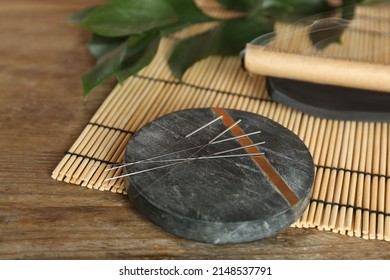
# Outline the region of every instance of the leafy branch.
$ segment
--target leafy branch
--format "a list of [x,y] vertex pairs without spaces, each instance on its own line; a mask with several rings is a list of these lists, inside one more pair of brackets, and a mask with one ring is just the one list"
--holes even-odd
[[[168,61],[169,67],[176,78],[181,79],[187,69],[200,60],[213,55],[236,55],[244,48],[246,43],[259,36],[273,31],[274,22],[278,20],[295,20],[301,17],[331,10],[327,0],[216,0],[227,9],[243,12],[241,17],[230,19],[223,19],[215,18],[205,14],[196,4],[193,0],[112,0],[105,4],[89,7],[74,14],[69,18],[68,22],[92,32],[92,37],[88,45],[89,52],[96,58],[96,66],[82,77],[84,95],[88,95],[93,89],[114,75],[120,83],[130,76],[135,74],[151,62],[157,51],[161,38],[196,23],[217,22],[217,27],[201,34],[183,40],[177,44]],[[352,7],[362,0],[345,0],[345,6]],[[354,13],[348,10],[349,15]]]

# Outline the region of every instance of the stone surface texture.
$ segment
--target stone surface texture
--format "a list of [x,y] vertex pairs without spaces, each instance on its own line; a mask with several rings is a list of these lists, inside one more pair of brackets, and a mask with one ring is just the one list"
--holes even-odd
[[[313,183],[314,173],[314,165],[310,154],[306,147],[296,135],[273,121],[255,114],[234,110],[226,110],[235,121],[242,119],[238,126],[246,133],[261,130],[260,134],[249,136],[253,143],[265,141],[264,145],[258,147],[284,181],[300,200],[292,206],[251,157],[241,157],[183,161],[167,167],[135,175],[129,177],[131,184],[129,196],[136,207],[153,222],[170,232],[186,238],[202,242],[222,244],[247,242],[260,239],[274,235],[290,225],[302,214],[308,204],[310,191]],[[172,163],[173,162],[156,162],[164,159],[187,158],[210,155],[217,152],[240,147],[242,145],[236,140],[213,145],[206,144],[227,128],[222,122],[218,121],[190,137],[184,138],[187,134],[216,118],[215,112],[210,108],[185,110],[169,114],[146,125],[134,136],[127,146],[125,160],[129,163],[151,158],[165,154],[169,155],[128,166],[126,172],[131,173]],[[229,130],[219,140],[234,137]],[[227,154],[243,154],[247,152],[242,149]],[[174,154],[170,154],[176,151],[184,151]]]

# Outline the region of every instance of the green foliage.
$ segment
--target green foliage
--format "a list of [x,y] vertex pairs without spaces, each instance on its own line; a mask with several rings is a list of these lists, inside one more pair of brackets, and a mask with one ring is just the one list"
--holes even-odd
[[243,11],[247,11],[245,12],[251,11],[259,2],[263,2],[262,1],[254,0],[218,0],[219,4],[220,3],[227,8],[232,10]]
[[127,40],[117,48],[103,55],[99,58],[99,62],[94,69],[87,73],[83,75],[82,80],[83,82],[84,92],[86,96],[93,88],[105,81],[113,75],[119,68],[125,57],[127,48]]
[[259,12],[266,16],[273,18],[276,18],[280,20],[286,20],[291,21],[299,19],[306,16],[315,14],[323,12],[331,9],[325,0],[293,0],[295,1],[287,0],[263,0],[257,10]]
[[182,22],[188,22],[186,23],[196,22],[209,21],[213,19],[209,17],[203,13],[195,3],[193,0],[166,0],[167,3],[171,5],[171,6],[174,10],[179,20],[177,21]]
[[[98,59],[96,67],[82,77],[85,96],[94,88],[115,74],[119,82],[123,82],[128,77],[136,73],[150,63],[156,53],[160,37],[157,32],[143,33],[145,34],[134,35],[125,40],[116,47],[112,47],[111,45],[104,45],[105,48],[89,48],[93,50]],[[91,40],[96,42],[98,37]],[[114,42],[118,44],[119,40]]]
[[237,55],[244,47],[246,42],[248,42],[260,34],[271,32],[273,29],[273,24],[262,22],[256,18],[246,18],[244,19],[237,19],[223,22],[217,27],[207,32],[194,36],[179,43],[173,52],[168,62],[168,63],[173,74],[180,79],[187,69],[196,62],[209,56],[214,55]]
[[157,51],[161,37],[158,33],[156,34],[148,34],[132,45],[129,44],[127,51],[126,56],[121,66],[115,75],[120,83],[124,82],[128,77],[135,74],[146,66],[151,62],[155,55]]
[[[180,79],[188,68],[198,61],[212,55],[236,55],[244,48],[246,43],[259,36],[273,31],[273,24],[275,20],[294,20],[298,18],[329,10],[326,0],[216,0],[228,9],[246,12],[239,18],[223,20],[211,17],[203,13],[193,0],[111,0],[105,4],[86,8],[73,14],[67,22],[91,31],[93,35],[88,45],[89,52],[97,59],[96,67],[82,77],[85,95],[89,94],[91,90],[114,75],[119,82],[123,82],[126,78],[137,73],[151,62],[157,51],[161,37],[168,36],[177,31],[192,24],[207,22],[218,22],[217,27],[211,30],[179,42],[173,52],[168,62],[173,74]],[[344,10],[344,17],[353,16],[353,7]],[[362,0],[346,0],[353,5]]]
[[341,37],[344,32],[348,27],[349,23],[354,17],[356,5],[364,1],[362,0],[344,0],[342,4],[341,11],[341,18],[335,18],[319,20],[315,22],[311,25],[310,39],[312,43],[312,45],[318,49],[323,49],[329,45],[335,43],[342,44]]
[[102,36],[95,34],[93,34],[91,40],[89,41],[87,46],[90,53],[97,59],[101,57],[105,54],[119,47],[122,43],[128,39],[128,37],[117,37],[111,38]]
[[90,6],[92,7],[88,7],[82,10],[78,11],[69,17],[66,21],[67,23],[72,24],[78,24],[85,18],[95,10],[98,6]]
[[177,15],[171,6],[166,1],[160,0],[113,0],[107,4],[98,7],[94,9],[87,15],[79,21],[78,25],[87,29],[99,35],[109,37],[113,37],[138,34],[157,28],[160,28],[177,21]]

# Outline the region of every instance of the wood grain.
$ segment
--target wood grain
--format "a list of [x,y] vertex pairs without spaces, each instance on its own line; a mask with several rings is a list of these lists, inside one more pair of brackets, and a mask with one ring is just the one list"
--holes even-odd
[[290,228],[275,237],[249,244],[217,246],[193,242],[177,238],[159,229],[139,215],[124,195],[92,190],[52,180],[50,176],[52,171],[72,144],[115,84],[111,81],[94,92],[87,101],[83,101],[80,75],[94,64],[85,47],[89,33],[64,25],[64,19],[71,13],[86,6],[102,2],[91,0],[75,1],[24,0],[14,1],[0,1],[0,32],[2,39],[0,46],[0,129],[0,258],[5,259],[390,259],[390,244],[384,241],[366,240],[310,229]]

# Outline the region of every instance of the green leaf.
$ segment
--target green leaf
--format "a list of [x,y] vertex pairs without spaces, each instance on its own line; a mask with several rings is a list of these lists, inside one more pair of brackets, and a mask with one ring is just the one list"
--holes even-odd
[[237,55],[245,47],[246,43],[258,36],[273,31],[273,24],[263,22],[256,18],[246,18],[226,21],[222,22],[218,27],[209,31],[182,41],[177,46],[169,59],[168,63],[172,72],[177,78],[181,79],[186,70],[196,62],[211,55]]
[[126,57],[116,75],[117,78],[120,83],[123,83],[128,77],[137,73],[151,62],[157,52],[161,36],[155,35],[149,38],[145,38],[142,42],[140,41],[138,45],[129,46],[127,52]]
[[211,18],[203,13],[195,3],[194,0],[166,0],[171,6],[174,10],[180,22],[195,23],[203,22],[211,20]]
[[338,18],[331,18],[325,19],[315,21],[310,27],[310,39],[314,47],[318,49],[323,49],[329,45],[333,43],[341,44],[341,37],[344,31],[348,26],[349,21]]
[[327,18],[315,21],[310,27],[310,39],[314,47],[318,49],[324,49],[329,45],[333,43],[342,44],[341,36],[348,27],[350,22],[354,18],[356,7],[356,5],[362,2],[362,0],[344,0],[341,9],[341,18]]
[[116,75],[119,82],[121,83],[128,77],[136,73],[150,63],[157,51],[160,39],[160,37],[157,32],[151,32],[138,35],[134,35],[127,39],[114,49],[109,52],[105,48],[106,53],[100,56],[97,66],[91,71],[86,74],[82,77],[84,88],[84,94],[88,95],[91,90],[111,77],[111,76]]
[[124,41],[128,39],[128,37],[106,37],[95,34],[94,33],[91,39],[88,43],[88,47],[89,51],[95,58],[99,58],[103,56],[105,54],[115,49],[121,45]]
[[359,1],[359,2],[365,5],[378,4],[387,3],[390,1],[388,0],[363,0]]
[[218,2],[222,4],[224,6],[229,9],[241,11],[251,11],[256,5],[256,4],[260,2],[259,0],[218,0]]
[[182,22],[178,22],[178,23],[171,25],[168,26],[161,29],[161,35],[165,37],[166,37],[185,28],[190,26],[193,23]]
[[356,6],[358,4],[362,2],[362,0],[345,0],[343,1],[342,10],[342,17],[343,19],[352,20],[354,17]]
[[189,26],[195,23],[200,23],[215,20],[204,14],[195,3],[194,0],[166,0],[172,7],[175,11],[178,16],[178,21],[173,24],[168,26],[161,30],[163,36],[167,36],[171,34]]
[[320,13],[331,10],[331,8],[325,0],[293,0],[295,1],[287,0],[263,0],[259,7],[258,12],[263,16],[271,17],[271,18],[279,20],[294,21],[306,16]]
[[78,23],[80,26],[88,29],[96,34],[108,37],[113,37],[137,34],[174,23],[178,20],[178,18],[173,8],[164,0],[112,0],[112,1],[95,9]]
[[84,95],[87,96],[91,90],[109,78],[119,69],[121,64],[125,57],[128,43],[126,41],[118,47],[112,51],[106,54],[100,59],[100,64],[96,65],[94,69],[87,73],[82,76],[82,80],[84,89]]
[[66,18],[66,23],[73,24],[78,24],[85,18],[95,10],[98,6],[90,6],[92,7],[88,7],[82,10],[78,11],[73,14],[67,19]]

